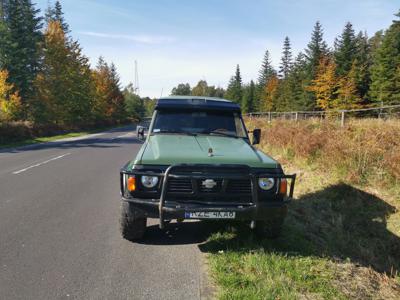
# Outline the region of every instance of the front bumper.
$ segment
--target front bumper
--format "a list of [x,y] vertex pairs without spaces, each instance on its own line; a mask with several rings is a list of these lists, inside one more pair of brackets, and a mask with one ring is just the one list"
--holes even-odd
[[[235,212],[235,219],[256,221],[285,216],[287,212],[287,205],[293,196],[296,174],[293,175],[261,173],[254,173],[248,166],[242,165],[211,165],[189,164],[180,164],[169,166],[163,173],[151,173],[138,170],[121,170],[121,192],[124,201],[128,201],[141,210],[149,217],[159,218],[160,226],[163,229],[165,220],[176,219],[184,219],[187,213],[194,212]],[[216,203],[201,203],[201,201],[191,201],[187,199],[184,201],[176,201],[167,193],[169,178],[211,178],[219,176],[222,178],[244,178],[251,181],[251,194],[246,204],[232,202]],[[124,198],[124,184],[123,179],[125,175],[139,176],[148,174],[162,177],[160,198],[154,199],[142,199],[133,195]],[[291,180],[288,196],[274,198],[281,201],[260,201],[259,197],[257,181],[259,177],[271,177],[277,180]]]
[[[284,201],[278,202],[262,203],[247,205],[206,205],[198,203],[165,202],[162,208],[162,216],[164,220],[179,219],[187,219],[187,213],[196,212],[235,212],[235,220],[245,220],[254,221],[285,217],[287,213],[287,207],[292,198],[287,197]],[[143,211],[146,217],[153,218],[160,218],[160,201],[157,199],[148,199],[126,198],[123,197],[122,200],[131,203],[134,207]]]

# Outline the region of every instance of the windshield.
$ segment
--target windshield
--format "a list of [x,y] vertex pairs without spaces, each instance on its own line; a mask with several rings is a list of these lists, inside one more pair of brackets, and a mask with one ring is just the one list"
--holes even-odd
[[234,112],[187,111],[174,112],[166,111],[157,111],[156,117],[153,126],[152,133],[175,133],[198,134],[204,134],[228,136],[247,138],[244,126],[239,114]]

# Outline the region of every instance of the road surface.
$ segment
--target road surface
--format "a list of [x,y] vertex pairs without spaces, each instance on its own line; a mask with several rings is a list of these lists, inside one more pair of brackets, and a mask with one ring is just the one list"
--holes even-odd
[[82,138],[27,147],[17,150],[0,150],[0,299],[200,299],[202,292],[201,266],[203,261],[197,244],[205,239],[201,223],[172,224],[167,232],[162,232],[158,229],[156,220],[149,220],[147,237],[140,243],[132,243],[122,239],[119,233],[119,169],[138,152],[141,144],[134,136],[134,127],[128,127]]

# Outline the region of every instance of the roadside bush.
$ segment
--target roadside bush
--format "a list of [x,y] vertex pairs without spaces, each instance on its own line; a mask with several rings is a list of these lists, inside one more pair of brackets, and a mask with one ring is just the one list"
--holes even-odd
[[399,183],[400,177],[400,122],[396,120],[389,120],[385,121],[373,119],[353,120],[349,121],[345,127],[341,127],[337,122],[331,121],[308,120],[299,122],[279,120],[268,123],[265,119],[247,119],[248,128],[262,128],[263,136],[261,147],[268,152],[274,150],[289,154],[287,157],[306,159],[309,163],[316,163],[327,171],[334,172],[345,180],[355,183],[364,183],[368,180],[376,179],[380,181]]

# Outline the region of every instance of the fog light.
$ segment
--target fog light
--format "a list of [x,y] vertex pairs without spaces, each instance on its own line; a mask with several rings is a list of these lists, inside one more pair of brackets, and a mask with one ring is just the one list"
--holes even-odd
[[152,188],[156,186],[158,182],[158,177],[156,176],[142,176],[141,178],[141,182],[144,187],[148,188]]
[[273,188],[275,183],[275,182],[274,178],[259,178],[258,182],[259,186],[262,190],[269,190]]
[[127,187],[128,191],[132,192],[136,190],[136,178],[131,176],[129,176],[127,182]]

